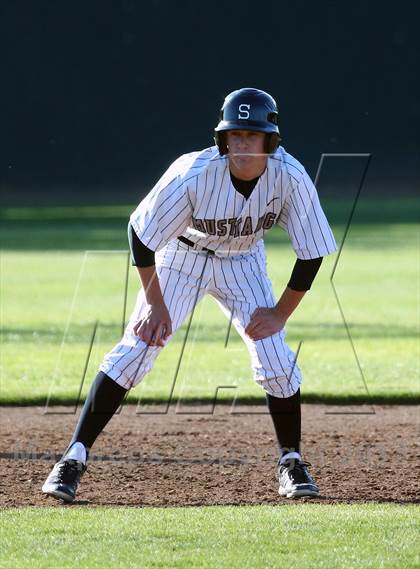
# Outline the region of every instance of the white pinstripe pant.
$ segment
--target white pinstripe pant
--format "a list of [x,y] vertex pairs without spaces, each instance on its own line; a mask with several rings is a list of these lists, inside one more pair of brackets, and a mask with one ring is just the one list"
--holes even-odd
[[[245,335],[244,331],[254,310],[259,307],[271,307],[276,305],[271,283],[266,272],[265,254],[262,246],[246,254],[223,258],[193,249],[177,240],[171,242],[156,255],[156,268],[165,303],[171,316],[173,333],[179,328],[194,306],[206,294],[213,295],[224,313],[228,316],[247,346],[250,353],[254,379],[267,393],[280,398],[291,397],[298,389],[301,382],[301,373],[295,361],[295,355],[284,340],[286,332],[282,331],[262,340],[254,341]],[[156,358],[163,348],[149,346],[133,334],[133,326],[138,320],[145,306],[144,291],[140,290],[136,305],[120,342],[104,357],[100,369],[124,388],[129,389],[137,385],[152,368]]]

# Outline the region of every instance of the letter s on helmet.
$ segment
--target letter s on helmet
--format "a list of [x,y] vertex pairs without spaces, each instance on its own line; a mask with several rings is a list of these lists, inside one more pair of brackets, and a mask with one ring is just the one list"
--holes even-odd
[[219,149],[220,155],[225,155],[228,151],[226,140],[225,132],[231,130],[246,130],[267,133],[265,150],[268,154],[272,154],[277,148],[280,142],[280,136],[277,123],[278,117],[278,112],[277,105],[272,96],[261,90],[253,88],[243,88],[232,92],[226,96],[225,100],[220,112],[220,121],[215,130],[215,142]]

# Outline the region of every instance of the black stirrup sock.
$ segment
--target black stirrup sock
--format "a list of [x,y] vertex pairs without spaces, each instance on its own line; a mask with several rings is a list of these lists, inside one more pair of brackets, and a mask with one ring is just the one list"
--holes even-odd
[[288,398],[281,398],[275,397],[267,393],[266,396],[269,410],[274,426],[281,454],[283,455],[289,452],[300,452],[301,428],[301,413],[300,388],[294,395]]
[[83,407],[71,441],[66,451],[66,453],[75,442],[80,442],[85,446],[88,452],[98,436],[115,413],[123,401],[128,391],[118,384],[103,372],[99,372],[96,377],[90,389]]

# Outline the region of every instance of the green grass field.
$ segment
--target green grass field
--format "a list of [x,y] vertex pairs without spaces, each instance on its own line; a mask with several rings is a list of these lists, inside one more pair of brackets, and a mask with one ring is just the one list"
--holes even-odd
[[[10,404],[51,403],[77,401],[83,378],[82,397],[86,391],[102,357],[119,339],[123,323],[124,292],[127,263],[126,223],[131,207],[71,208],[9,209],[0,211],[2,244],[1,265],[1,357],[0,403]],[[357,356],[357,361],[329,279],[337,255],[326,258],[312,289],[286,326],[288,342],[295,352],[300,344],[299,361],[304,377],[302,392],[306,401],[333,401],[412,402],[419,399],[419,366],[418,259],[419,229],[413,222],[414,204],[410,198],[400,204],[392,203],[383,209],[386,221],[394,210],[398,223],[367,222],[372,215],[370,202],[355,216],[335,273],[334,282]],[[189,401],[213,401],[218,386],[230,387],[218,391],[219,400],[231,399],[235,392],[237,399],[251,402],[264,398],[261,390],[253,383],[247,351],[235,331],[231,333],[228,347],[224,347],[228,323],[212,300],[206,298],[197,308],[174,390],[174,398]],[[130,401],[166,401],[174,383],[174,375],[186,329],[186,323],[159,358],[153,371],[130,395]],[[294,262],[294,254],[284,233],[274,229],[267,240],[268,267],[277,295],[281,294]],[[126,319],[129,314],[139,286],[135,268],[130,268]],[[351,205],[332,202],[325,207],[329,217],[342,222]],[[343,237],[345,225],[337,223],[333,226],[338,244]],[[96,321],[98,326],[89,360],[90,344]],[[410,223],[403,223],[405,214]]]
[[248,568],[252,569],[284,567],[345,569],[360,568],[414,568],[419,566],[418,530],[419,514],[417,507],[385,504],[323,506],[312,504],[292,504],[287,506],[181,508],[177,509],[94,508],[86,509],[78,507],[4,510],[0,512],[2,552],[0,567],[5,568],[110,568],[166,567],[171,568]]
[[[87,508],[83,507],[2,509],[0,513],[1,549],[0,568],[46,567],[121,568],[139,567],[230,567],[270,568],[291,565],[302,568],[405,568],[420,566],[418,542],[419,507],[392,504],[330,505],[296,503],[279,507],[147,508]],[[117,342],[139,286],[134,268],[130,270],[127,311],[123,313],[124,290],[127,261],[126,225],[131,206],[64,208],[12,208],[0,210],[1,341],[0,362],[0,404],[22,404],[71,403],[77,400],[83,379],[82,396],[86,391],[104,352]],[[300,345],[299,360],[304,375],[303,398],[307,401],[350,402],[354,401],[419,402],[419,314],[418,310],[419,250],[418,208],[413,197],[382,200],[378,216],[378,197],[360,200],[333,280],[358,359],[354,353],[330,282],[335,256],[326,259],[312,289],[287,325],[288,342],[295,351]],[[226,349],[224,345],[228,324],[210,298],[198,306],[174,390],[174,399],[188,402],[213,400],[217,386],[235,387],[238,398],[252,403],[264,398],[252,381],[247,351],[233,330]],[[185,325],[158,359],[155,369],[130,396],[131,401],[166,401],[174,380],[174,372],[185,332]],[[283,289],[295,260],[286,236],[274,229],[267,240],[268,269],[278,295]],[[338,243],[342,240],[351,206],[351,199],[323,201]],[[232,399],[232,388],[218,391],[220,400]],[[88,353],[95,324],[97,329],[89,360]]]

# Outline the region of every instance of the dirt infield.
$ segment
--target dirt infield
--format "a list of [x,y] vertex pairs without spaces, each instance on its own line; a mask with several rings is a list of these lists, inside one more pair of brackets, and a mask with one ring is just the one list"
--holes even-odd
[[[135,406],[127,405],[110,423],[93,448],[88,470],[81,483],[76,504],[99,505],[172,506],[230,504],[266,504],[285,503],[287,499],[278,497],[275,465],[277,454],[270,417],[264,407],[243,407],[233,413],[228,405],[217,407],[214,414],[200,414],[200,409],[194,408],[183,414],[178,414],[171,408],[167,414],[139,414]],[[303,449],[305,457],[312,465],[311,471],[320,486],[321,496],[310,501],[326,503],[343,502],[384,501],[411,503],[419,501],[417,441],[419,406],[334,407],[319,405],[303,405]],[[4,408],[0,409],[1,444],[0,449],[0,506],[47,505],[61,505],[57,500],[41,495],[40,488],[56,458],[67,444],[77,417],[64,407],[53,408],[56,414],[48,414],[40,407]]]

